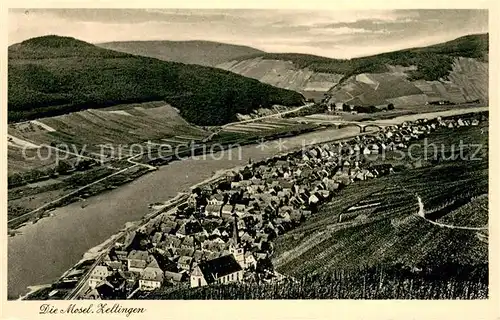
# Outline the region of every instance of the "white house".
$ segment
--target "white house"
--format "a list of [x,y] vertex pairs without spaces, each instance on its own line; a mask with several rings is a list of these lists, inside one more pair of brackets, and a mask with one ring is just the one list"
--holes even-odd
[[309,204],[314,204],[318,202],[319,200],[319,199],[316,195],[312,194],[311,196],[310,194],[309,200]]
[[94,288],[101,282],[107,278],[110,274],[109,270],[106,266],[98,265],[92,271],[88,281],[89,287]]
[[142,272],[146,266],[148,261],[148,253],[145,251],[136,250],[132,250],[127,257],[127,265],[128,271],[137,272]]
[[159,273],[157,270],[153,269],[145,269],[143,273],[141,275],[139,279],[139,289],[141,290],[148,291],[156,289],[161,287],[164,278],[164,274],[160,269]]

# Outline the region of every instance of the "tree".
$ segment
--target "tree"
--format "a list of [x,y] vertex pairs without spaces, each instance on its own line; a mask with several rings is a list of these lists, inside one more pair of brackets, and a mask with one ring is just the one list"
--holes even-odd
[[67,174],[72,168],[72,167],[67,161],[63,160],[60,160],[56,168],[56,171],[60,174]]
[[18,173],[11,174],[13,175],[8,176],[8,186],[11,187],[20,186],[25,184],[26,182],[22,176],[22,175]]
[[44,176],[44,173],[41,171],[37,169],[33,169],[33,170],[26,172],[24,178],[29,182],[33,182],[37,181]]
[[268,258],[264,258],[266,259],[259,259],[257,262],[257,264],[256,269],[258,273],[264,273],[267,271],[268,271],[272,272],[274,269],[273,265],[270,259]]
[[347,104],[345,102],[342,106],[342,110],[345,111],[351,111],[351,107]]
[[394,110],[395,108],[393,103],[389,103],[387,107],[388,110]]
[[76,170],[82,171],[86,170],[90,168],[93,162],[92,160],[88,159],[82,159],[78,161],[77,160],[76,166]]

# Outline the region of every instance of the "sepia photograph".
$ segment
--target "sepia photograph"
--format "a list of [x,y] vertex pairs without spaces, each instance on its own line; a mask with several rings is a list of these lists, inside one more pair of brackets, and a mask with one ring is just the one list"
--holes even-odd
[[57,313],[47,301],[74,300],[59,313],[141,313],[141,303],[132,308],[112,301],[79,306],[78,300],[485,300],[489,299],[489,9],[232,9],[10,8],[7,14],[7,200],[7,284],[7,300],[42,301],[39,314]]

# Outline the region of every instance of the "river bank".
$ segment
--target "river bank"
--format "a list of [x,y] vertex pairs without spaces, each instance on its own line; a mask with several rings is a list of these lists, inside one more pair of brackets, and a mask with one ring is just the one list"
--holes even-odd
[[[68,269],[82,258],[83,253],[103,242],[123,227],[125,223],[142,219],[149,212],[148,205],[174,197],[180,192],[186,192],[193,186],[210,178],[219,170],[224,170],[247,164],[250,159],[257,161],[312,144],[352,137],[360,134],[358,127],[349,127],[341,129],[330,129],[305,134],[276,141],[269,141],[262,145],[249,145],[219,152],[209,157],[200,156],[174,162],[155,171],[147,174],[119,188],[89,198],[87,207],[82,208],[77,202],[54,210],[51,219],[42,219],[37,224],[23,226],[19,230],[20,234],[8,239],[8,299],[15,299],[27,291],[26,287],[39,283],[50,283],[55,281]],[[416,115],[425,118],[439,117],[439,113]],[[487,108],[471,108],[465,113],[472,112],[487,111]],[[392,121],[411,121],[404,116]]]

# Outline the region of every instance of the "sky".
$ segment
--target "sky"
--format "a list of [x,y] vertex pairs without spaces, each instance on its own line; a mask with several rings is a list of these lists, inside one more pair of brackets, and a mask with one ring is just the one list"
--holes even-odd
[[249,46],[269,52],[291,52],[312,54],[335,58],[350,58],[443,42],[468,34],[488,32],[488,11],[475,9],[419,10],[353,10],[331,11],[325,10],[221,9],[44,9],[10,9],[8,16],[8,37],[9,45],[34,37],[52,34],[72,37],[92,43],[134,40],[208,40]]

